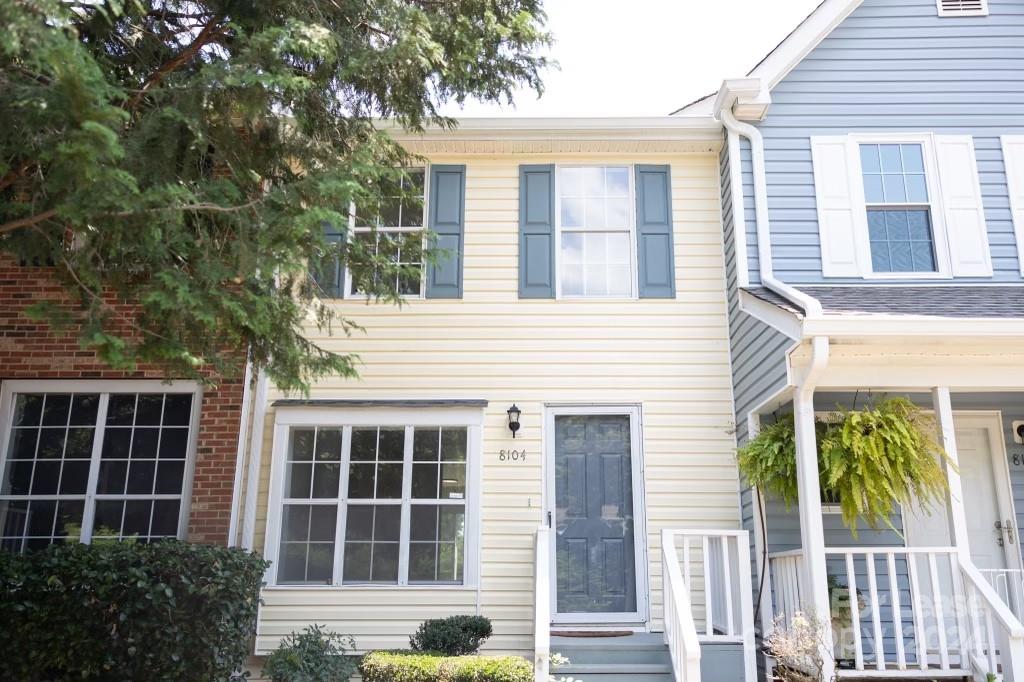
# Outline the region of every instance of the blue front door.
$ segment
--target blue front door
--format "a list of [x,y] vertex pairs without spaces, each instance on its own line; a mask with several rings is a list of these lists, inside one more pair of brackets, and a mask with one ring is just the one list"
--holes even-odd
[[581,623],[591,619],[595,622],[635,620],[637,612],[637,589],[633,484],[633,454],[631,450],[630,415],[558,415],[554,417],[555,445],[554,461],[555,498],[556,614]]

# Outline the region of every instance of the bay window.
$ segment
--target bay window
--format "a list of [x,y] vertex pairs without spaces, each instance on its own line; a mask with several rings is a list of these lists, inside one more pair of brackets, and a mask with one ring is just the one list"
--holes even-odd
[[417,418],[366,419],[350,423],[315,422],[298,411],[279,422],[280,464],[275,467],[277,482],[279,523],[273,523],[268,539],[269,555],[277,557],[274,581],[279,585],[464,585],[471,567],[468,558],[474,551],[472,476],[474,443],[480,428],[470,420]]

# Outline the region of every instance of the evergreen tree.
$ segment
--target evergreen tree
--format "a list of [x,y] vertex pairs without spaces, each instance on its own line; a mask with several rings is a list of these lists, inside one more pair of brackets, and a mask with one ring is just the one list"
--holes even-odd
[[[323,225],[348,225],[349,206],[374,206],[395,193],[405,168],[417,163],[386,135],[378,119],[389,119],[406,130],[454,123],[438,113],[442,104],[466,100],[508,101],[514,88],[526,84],[539,92],[545,59],[536,52],[548,42],[540,0],[10,0],[0,3],[0,208],[0,250],[24,262],[50,264],[75,305],[39,300],[30,312],[54,325],[79,324],[81,344],[115,368],[130,368],[141,362],[158,362],[176,377],[237,376],[240,348],[283,389],[305,389],[320,375],[354,375],[353,357],[326,351],[307,340],[304,330],[351,331],[353,323],[336,315],[319,297],[307,267],[337,255],[339,246],[324,239]],[[397,285],[403,267],[355,241],[342,254],[360,288],[385,301],[401,302]],[[136,302],[137,313],[129,315],[119,301]]]

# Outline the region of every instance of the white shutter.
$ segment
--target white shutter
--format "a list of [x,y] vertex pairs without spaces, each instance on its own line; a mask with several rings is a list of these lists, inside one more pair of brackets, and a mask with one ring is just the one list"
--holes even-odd
[[1002,141],[1003,156],[1006,171],[1007,183],[1015,233],[1020,270],[1024,275],[1024,136],[1003,136]]
[[972,136],[937,135],[935,139],[936,156],[939,174],[939,182],[951,263],[951,274],[955,277],[990,277],[993,273],[981,192]]
[[865,206],[863,200],[863,188],[860,174],[860,164],[855,145],[850,144],[848,136],[814,136],[811,140],[819,232],[820,236],[822,264],[822,275],[826,277],[862,277],[862,270],[858,261],[858,242],[867,231]]

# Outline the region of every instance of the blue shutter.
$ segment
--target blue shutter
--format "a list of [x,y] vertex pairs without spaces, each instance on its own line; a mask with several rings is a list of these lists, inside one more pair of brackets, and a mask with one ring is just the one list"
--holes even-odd
[[555,280],[554,165],[521,165],[520,169],[519,204],[519,298],[555,298]]
[[431,248],[446,252],[435,262],[427,265],[426,298],[462,298],[465,198],[465,165],[431,165],[430,170],[428,209],[428,227],[432,233]]
[[673,239],[669,165],[638,165],[635,170],[636,200],[636,215],[639,294],[640,298],[675,298]]

